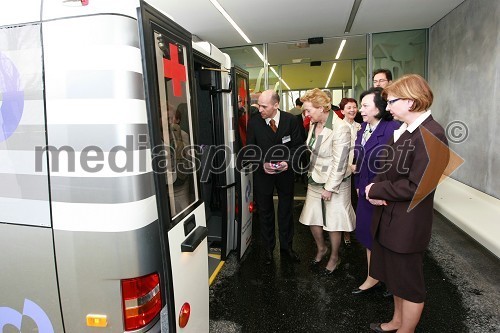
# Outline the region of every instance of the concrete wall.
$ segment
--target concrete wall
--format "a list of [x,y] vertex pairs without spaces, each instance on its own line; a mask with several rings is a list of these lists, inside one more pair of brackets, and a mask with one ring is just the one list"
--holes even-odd
[[452,125],[454,121],[461,121],[466,125],[468,132],[466,140],[460,143],[450,143],[450,147],[465,159],[465,163],[453,174],[452,178],[492,196],[500,199],[500,105],[499,101],[500,81],[500,32],[499,28],[500,0],[467,0],[430,28],[429,59],[429,82],[436,98],[431,109],[435,118],[445,127],[449,125],[448,137],[460,141],[465,132],[462,128]]

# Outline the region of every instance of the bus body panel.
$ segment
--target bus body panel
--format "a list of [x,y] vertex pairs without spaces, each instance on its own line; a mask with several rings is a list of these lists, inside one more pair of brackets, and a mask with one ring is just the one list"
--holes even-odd
[[26,225],[51,227],[46,156],[36,155],[36,147],[44,147],[46,143],[45,132],[45,121],[43,97],[42,53],[40,37],[41,24],[30,24],[0,29],[0,102],[2,116],[0,122],[0,173],[0,221],[6,223],[14,223]]
[[249,117],[250,98],[249,89],[249,73],[239,67],[233,65],[231,72],[233,95],[233,116],[236,124],[234,149],[236,165],[234,169],[236,181],[237,203],[238,209],[236,214],[236,228],[237,250],[241,259],[252,241],[252,213],[250,206],[253,202],[253,180],[252,169],[250,165],[243,167],[240,155],[238,160],[238,156],[246,143],[246,139],[247,125]]
[[253,203],[253,176],[250,166],[247,166],[240,171],[241,193],[240,192],[241,198],[241,208],[241,226],[239,236],[238,238],[240,243],[239,250],[239,256],[240,258],[244,255],[250,244],[252,240],[252,219],[253,215],[249,208],[251,203]]
[[[180,332],[192,333],[207,332],[209,325],[209,297],[208,278],[207,274],[208,270],[208,247],[206,238],[198,245],[194,252],[182,252],[180,244],[186,237],[184,229],[184,223],[193,215],[190,215],[180,222],[169,231],[169,237],[170,253],[173,281],[175,288],[175,309],[177,330]],[[188,323],[185,328],[180,329],[178,316],[184,303],[190,303],[191,309],[191,315]],[[195,229],[199,227],[206,227],[205,208],[204,204],[200,204],[194,211],[194,215],[196,223]]]
[[40,22],[40,12],[42,0],[20,0],[16,1],[0,1],[0,21],[2,26],[11,25],[17,25],[32,22]]
[[[181,173],[175,166],[176,161],[170,159],[171,156],[182,157],[173,152],[165,159],[157,158],[153,159],[154,170],[160,171],[155,175],[160,221],[160,227],[168,233],[168,256],[173,288],[173,321],[167,325],[178,332],[208,332],[209,327],[208,254],[205,207],[199,193],[198,173],[190,171],[182,182],[176,182]],[[197,144],[193,121],[197,119],[193,85],[192,37],[190,33],[167,18],[159,11],[141,2],[141,16],[139,22],[142,34],[141,39],[143,47],[146,96],[153,145],[165,144],[174,146],[178,144],[171,132],[176,124],[186,134],[182,144]],[[191,308],[189,320],[184,328],[180,327],[179,316],[184,304],[189,304]],[[174,118],[166,117],[175,110],[185,114],[179,117],[188,121],[186,128],[180,123],[174,124]],[[165,168],[159,167],[163,163],[174,166],[170,172],[164,172]],[[166,69],[177,68],[175,73]],[[162,324],[162,330],[167,326]]]
[[89,0],[88,6],[84,6],[78,1],[52,0],[44,0],[43,2],[42,21],[64,18],[76,17],[85,15],[106,14],[119,14],[135,18],[137,18],[137,11],[136,9],[140,4],[139,0]]
[[59,19],[42,23],[44,43],[48,147],[52,148],[49,160],[54,235],[62,310],[67,333],[100,329],[87,327],[85,317],[89,314],[106,315],[108,320],[107,328],[112,331],[124,331],[120,279],[140,277],[157,271],[165,281],[155,192],[151,163],[141,61],[136,20],[127,16],[99,15]]
[[47,228],[8,224],[0,224],[0,243],[2,247],[0,254],[0,262],[3,266],[0,270],[0,325],[0,330],[15,327],[21,332],[34,332],[38,329],[45,328],[44,332],[63,332],[56,273],[52,235],[52,230]]
[[220,63],[221,76],[221,90],[228,90],[221,94],[222,114],[222,123],[224,136],[223,143],[229,155],[225,159],[226,166],[224,170],[226,178],[225,180],[226,190],[226,200],[227,232],[225,236],[226,242],[226,255],[231,251],[237,249],[236,241],[237,239],[235,221],[235,207],[236,203],[235,196],[235,172],[234,172],[236,156],[234,150],[235,132],[232,108],[232,94],[235,92],[229,91],[231,88],[231,78],[229,74],[231,66],[231,61],[228,55],[222,52],[214,45],[208,42],[193,42],[193,48],[210,58]]
[[[124,232],[77,232],[55,230],[54,235],[56,246],[56,255],[59,278],[59,288],[61,296],[61,305],[67,333],[88,331],[85,320],[87,314],[97,314],[106,315],[108,320],[107,329],[113,332],[124,331],[120,280],[126,278],[134,278],[157,272],[163,277],[161,256],[157,255],[161,252],[158,223],[156,221],[143,228]],[[97,332],[100,328],[94,328]]]
[[[82,6],[79,0],[70,1],[62,0],[44,0],[43,5],[42,20],[47,20],[74,17],[85,15],[106,14],[117,14],[137,18],[137,8],[140,7],[140,0],[89,0],[88,6]],[[145,1],[166,16],[173,20],[173,19],[168,13],[169,2],[162,0],[148,0],[150,1]],[[28,2],[32,7],[34,2],[40,3],[42,0],[19,0],[19,2],[25,6]],[[40,14],[38,6],[36,13],[38,14],[37,21]],[[0,4],[0,9],[4,8]],[[23,8],[21,4],[18,8]]]
[[[54,228],[60,230],[85,231],[125,231],[138,229],[146,226],[158,219],[155,203],[155,194],[151,164],[141,63],[136,20],[117,15],[100,15],[52,21],[43,23],[45,54],[48,145],[53,149],[50,154],[51,188]],[[80,48],[83,52],[74,52]]]
[[[23,91],[22,114],[16,132],[8,139],[0,141],[0,178],[7,186],[0,188],[0,227],[1,261],[7,268],[2,270],[0,309],[3,323],[7,320],[16,328],[21,317],[23,331],[45,330],[49,322],[54,332],[101,332],[102,328],[86,326],[86,316],[90,314],[105,315],[109,321],[105,330],[116,332],[124,330],[120,280],[139,277],[155,272],[159,273],[163,303],[162,320],[159,315],[148,325],[136,332],[164,330],[170,319],[176,320],[175,327],[180,330],[178,318],[169,318],[170,297],[175,297],[175,314],[186,301],[192,305],[190,322],[182,331],[197,332],[208,330],[208,283],[207,240],[203,240],[193,253],[180,252],[181,244],[186,237],[182,221],[164,235],[158,218],[157,196],[152,168],[149,125],[145,98],[137,16],[138,0],[114,0],[90,1],[87,7],[78,2],[51,0],[44,1],[42,11],[40,1],[22,1],[1,7],[0,27],[0,54],[3,67],[18,68],[20,75],[15,81],[13,95],[2,91],[3,105],[7,105],[6,99]],[[205,227],[204,203],[197,203],[191,215],[196,217],[196,226]],[[175,296],[165,294],[165,284],[171,283],[169,273],[174,281]],[[30,309],[35,309],[35,321],[29,321]]]
[[[225,141],[224,143],[230,153],[226,160],[226,184],[231,185],[228,189],[227,194],[227,208],[228,226],[226,238],[226,243],[227,253],[237,248],[237,240],[236,231],[237,233],[235,211],[236,201],[235,172],[234,172],[236,157],[234,149],[235,137],[235,123],[233,116],[232,94],[237,93],[232,91],[232,92],[223,95],[223,113],[224,125]],[[221,66],[223,70],[221,77],[223,89],[231,90],[231,79],[230,75],[231,61],[228,55],[215,48],[214,53],[219,58],[221,58]]]

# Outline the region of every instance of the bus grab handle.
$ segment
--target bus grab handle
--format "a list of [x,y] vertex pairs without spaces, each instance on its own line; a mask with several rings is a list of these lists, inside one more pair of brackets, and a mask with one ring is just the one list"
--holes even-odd
[[230,89],[217,89],[212,86],[211,88],[210,86],[210,91],[211,95],[214,95],[224,93],[231,93],[232,91],[231,87]]
[[184,241],[181,245],[181,252],[194,252],[195,250],[202,241],[207,237],[208,233],[208,228],[203,226],[198,226]]
[[229,189],[227,188],[235,187],[236,186],[236,182],[234,182],[232,183],[227,185],[223,185],[217,186],[217,188],[222,189]]

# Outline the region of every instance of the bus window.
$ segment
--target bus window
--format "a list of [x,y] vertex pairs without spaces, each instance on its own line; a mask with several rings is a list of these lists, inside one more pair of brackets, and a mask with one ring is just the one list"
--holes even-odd
[[187,83],[189,78],[186,65],[187,61],[186,47],[155,31],[157,68],[159,86],[160,108],[160,114],[162,129],[162,136],[165,152],[166,173],[165,177],[170,206],[171,218],[173,219],[188,208],[199,199],[195,161],[195,155],[193,149],[193,134],[189,87]]
[[240,148],[246,145],[246,141],[247,127],[249,118],[248,99],[248,90],[246,86],[246,81],[244,77],[237,75],[237,85],[238,91],[237,89],[238,107],[238,126],[240,141]]

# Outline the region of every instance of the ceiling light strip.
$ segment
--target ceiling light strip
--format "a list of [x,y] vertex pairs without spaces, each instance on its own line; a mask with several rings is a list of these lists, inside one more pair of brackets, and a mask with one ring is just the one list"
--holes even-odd
[[[271,70],[275,75],[285,86],[288,90],[292,90],[291,89],[285,81],[279,76],[277,72],[274,68],[269,66]],[[266,63],[269,65],[265,60],[263,55],[258,48],[254,46],[252,48],[254,51],[263,62],[264,64]]]
[[288,90],[292,90],[291,89],[285,81],[281,78],[273,67],[270,67],[271,70],[279,80],[280,81],[285,85]]
[[340,57],[342,51],[346,43],[346,39],[343,39],[340,45],[337,53],[335,57],[335,58],[337,61]]
[[328,88],[329,84],[331,79],[337,63],[334,63],[332,66],[332,68],[329,75],[328,79],[326,83],[325,88]]
[[360,5],[362,0],[355,0],[352,7],[348,21],[344,32],[349,34],[358,11]]
[[218,2],[217,0],[210,0],[210,1],[216,8],[226,19],[233,27],[242,37],[247,43],[252,43],[251,41],[242,30],[225,10]]
[[254,46],[254,47],[251,48],[254,50],[254,51],[263,62],[265,62],[264,56],[263,55],[258,48]]
[[[235,22],[231,17],[219,3],[217,0],[210,0],[210,1],[214,6],[226,19],[233,27],[242,37],[247,43],[252,43],[251,41],[242,30]],[[274,68],[270,67],[272,72],[274,73],[279,80],[280,81],[287,87],[287,89],[291,90],[291,89],[288,85],[278,74]],[[256,47],[251,47],[254,51],[263,62],[266,63],[266,62],[263,55]]]

